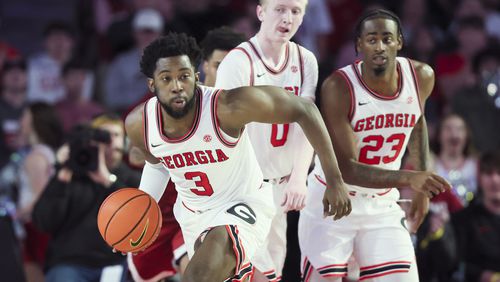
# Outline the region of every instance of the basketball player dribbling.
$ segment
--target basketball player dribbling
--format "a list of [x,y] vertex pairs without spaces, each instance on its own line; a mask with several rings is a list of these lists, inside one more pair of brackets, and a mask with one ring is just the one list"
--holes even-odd
[[[186,249],[179,226],[173,217],[172,207],[177,195],[173,184],[170,180],[166,191],[158,202],[163,214],[163,222],[160,233],[158,237],[153,244],[143,251],[133,255],[129,254],[127,258],[129,268],[135,282],[153,282],[164,278],[173,276],[176,272],[181,277],[187,265],[188,261]],[[202,51],[203,59],[202,67],[205,79],[203,85],[213,87],[216,79],[217,69],[220,63],[229,51],[245,40],[244,36],[227,27],[223,27],[210,30],[202,41],[200,45]],[[142,159],[142,166],[144,162]],[[154,261],[157,263],[150,263]]]
[[[219,67],[215,88],[231,89],[239,86],[270,85],[281,87],[288,90],[290,94],[314,101],[318,75],[318,67],[316,59],[312,52],[290,41],[300,26],[306,11],[307,0],[261,0],[257,8],[257,15],[261,23],[259,32],[248,41],[241,44],[226,56]],[[273,220],[270,232],[263,247],[252,261],[258,271],[253,281],[280,281],[286,254],[287,211],[303,209],[305,202],[307,173],[312,160],[313,150],[298,124],[271,124],[253,123],[248,126],[249,135],[265,180],[273,185],[274,201],[278,211]]]
[[[325,188],[324,175],[325,169],[318,163],[308,179],[308,200],[305,208],[301,212],[299,223],[299,241],[302,253],[302,272],[304,281],[339,281],[346,276],[348,260],[352,254],[360,267],[360,281],[393,281],[418,282],[418,274],[413,247],[405,222],[405,215],[398,204],[399,194],[397,187],[410,187],[415,191],[410,214],[411,231],[416,231],[428,210],[428,198],[450,188],[449,184],[438,175],[428,172],[428,137],[423,111],[425,102],[434,87],[434,72],[427,64],[396,56],[403,44],[400,20],[394,13],[384,10],[373,10],[366,13],[360,20],[356,28],[355,49],[362,54],[362,60],[334,72],[323,84],[321,91],[321,109],[339,160],[341,171],[348,185],[353,208],[351,215],[334,222],[322,220],[321,207],[317,205]],[[407,146],[416,171],[400,170],[401,160]]]
[[156,95],[128,115],[126,121],[126,131],[133,145],[141,149],[146,158],[139,189],[151,186],[163,191],[170,176],[179,194],[173,212],[180,225],[190,260],[181,281],[248,281],[253,269],[250,261],[257,248],[262,244],[270,226],[275,211],[270,188],[263,178],[244,125],[253,122],[278,123],[298,122],[316,151],[326,172],[326,178],[330,188],[325,191],[323,200],[325,215],[338,219],[350,213],[350,202],[338,168],[332,145],[322,118],[315,105],[309,101],[290,95],[285,95],[286,90],[273,86],[243,87],[231,90],[222,90],[199,85],[195,67],[199,65],[199,49],[194,38],[181,34],[171,33],[152,42],[144,51],[141,61],[141,71],[146,75],[148,87]]

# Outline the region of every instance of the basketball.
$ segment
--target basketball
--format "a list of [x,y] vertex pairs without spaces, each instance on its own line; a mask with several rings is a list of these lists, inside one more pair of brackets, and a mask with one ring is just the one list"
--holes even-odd
[[99,232],[106,242],[110,246],[121,252],[137,252],[143,250],[153,243],[157,237],[161,228],[162,220],[161,210],[155,200],[148,194],[136,188],[124,188],[114,192],[107,197],[101,205],[98,214],[97,220]]

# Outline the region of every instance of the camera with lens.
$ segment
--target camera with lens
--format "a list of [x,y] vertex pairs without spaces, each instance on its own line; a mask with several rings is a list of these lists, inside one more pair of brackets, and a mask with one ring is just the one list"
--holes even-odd
[[88,172],[96,171],[98,167],[98,154],[99,152],[98,143],[111,144],[111,137],[108,131],[107,131],[86,126],[78,126],[71,132],[69,139],[69,158],[66,164],[68,168],[77,174],[84,174]]

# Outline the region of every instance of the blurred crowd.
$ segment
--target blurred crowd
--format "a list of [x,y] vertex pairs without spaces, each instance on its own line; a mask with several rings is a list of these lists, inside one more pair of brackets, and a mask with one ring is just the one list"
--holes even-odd
[[[256,0],[55,0],[37,1],[19,0],[1,2],[0,11],[0,235],[11,240],[1,240],[0,275],[10,281],[43,281],[46,271],[57,265],[58,255],[79,239],[72,233],[86,234],[90,229],[73,229],[71,221],[90,221],[100,202],[115,189],[137,186],[139,171],[128,168],[127,147],[121,118],[149,95],[145,77],[140,73],[139,64],[142,49],[159,36],[170,31],[185,32],[201,41],[209,30],[225,25],[248,37],[256,33],[259,25],[255,12]],[[355,21],[365,9],[381,7],[395,11],[403,22],[404,45],[401,55],[432,65],[436,75],[436,86],[425,108],[432,148],[433,169],[453,184],[453,189],[432,199],[429,217],[414,238],[422,281],[500,281],[500,130],[496,129],[500,120],[500,0],[407,0],[401,1],[375,0],[309,0],[303,24],[293,40],[314,52],[319,62],[320,82],[334,70],[356,60],[353,38]],[[80,167],[73,167],[73,171],[60,168],[71,155],[67,148],[75,145],[75,133],[80,139],[91,134],[90,141],[99,143],[97,155],[98,167],[94,176],[80,175]],[[111,252],[102,242],[101,250],[90,250],[80,247],[71,254],[89,265],[100,261],[109,266],[126,264],[123,258],[116,254],[87,256],[86,251]],[[88,185],[94,193],[86,191],[70,195],[77,185]],[[106,130],[108,137],[96,137],[96,129]],[[80,210],[70,210],[68,206],[80,206]],[[97,230],[87,238],[99,236]]]

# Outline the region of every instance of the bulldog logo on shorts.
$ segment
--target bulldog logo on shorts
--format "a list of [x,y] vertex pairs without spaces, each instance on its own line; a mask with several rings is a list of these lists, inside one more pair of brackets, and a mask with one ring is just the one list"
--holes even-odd
[[250,224],[255,224],[256,220],[256,215],[254,211],[247,205],[243,203],[238,203],[227,210],[228,213],[233,215],[241,219]]

